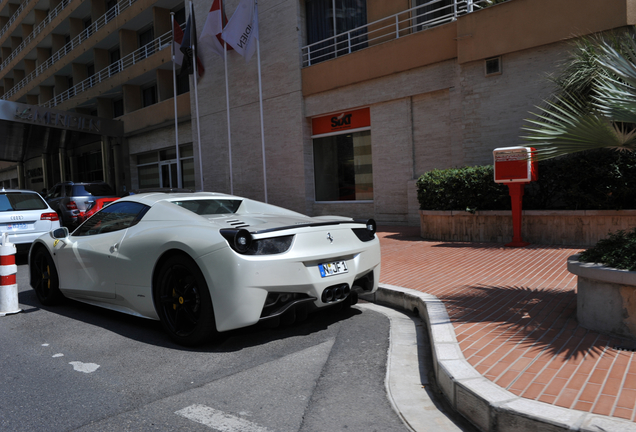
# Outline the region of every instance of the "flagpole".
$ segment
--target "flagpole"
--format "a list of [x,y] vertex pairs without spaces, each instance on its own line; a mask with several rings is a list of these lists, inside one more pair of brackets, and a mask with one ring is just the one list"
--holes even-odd
[[174,33],[175,23],[174,16],[174,12],[171,12],[171,23],[173,39],[173,43],[171,45],[172,65],[173,77],[173,86],[175,121],[175,144],[176,148],[177,170],[177,187],[182,189],[182,182],[179,147],[178,128],[177,94],[177,83],[176,79],[175,54]]
[[[263,169],[264,185],[264,191],[265,203],[268,203],[267,181],[266,170],[266,164],[265,145],[264,132],[263,109],[262,87],[261,74],[260,44],[258,39],[256,39],[257,45],[258,76],[259,92],[260,116],[260,120],[262,148]],[[257,0],[255,3],[257,4]]]
[[[200,128],[200,123],[198,99],[198,88],[197,83],[198,79],[197,62],[196,39],[196,34],[191,37],[191,42],[193,49],[193,53],[192,57],[194,74],[193,76],[194,80],[195,100],[195,106],[197,129],[198,148],[200,179],[201,191],[205,190],[204,189],[204,181],[202,159],[202,148]],[[190,1],[190,13],[194,22],[194,16],[193,3],[194,2]],[[194,24],[192,26],[192,31],[194,28]]]
[[234,194],[233,187],[233,179],[232,156],[231,131],[230,116],[229,93],[228,75],[227,56],[227,44],[224,40],[224,52],[225,74],[226,103],[227,119],[228,144],[229,162],[230,188],[230,194],[233,195]]

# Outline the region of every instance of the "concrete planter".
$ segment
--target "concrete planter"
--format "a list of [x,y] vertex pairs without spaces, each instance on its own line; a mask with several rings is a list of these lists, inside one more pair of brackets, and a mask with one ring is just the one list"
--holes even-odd
[[591,330],[614,335],[636,339],[636,272],[616,269],[594,263],[578,262],[579,255],[574,255],[568,259],[567,267],[569,271],[577,276],[577,319],[582,326]]
[[[522,212],[522,234],[523,240],[531,243],[588,247],[607,237],[610,232],[629,229],[636,226],[636,210],[611,211],[607,210],[597,211],[584,210],[576,211],[543,211],[527,210]],[[420,210],[420,225],[422,238],[435,241],[454,241],[506,243],[512,240],[513,232],[511,211],[478,211],[473,214],[465,211],[438,211]]]

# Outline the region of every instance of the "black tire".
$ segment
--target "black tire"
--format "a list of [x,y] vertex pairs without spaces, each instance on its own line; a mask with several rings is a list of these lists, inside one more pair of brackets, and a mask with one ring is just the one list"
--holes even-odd
[[30,283],[36,294],[40,303],[46,306],[52,306],[60,303],[63,298],[63,296],[59,289],[59,280],[56,268],[52,258],[47,250],[43,247],[38,247],[33,253],[30,262]]
[[167,259],[156,276],[154,286],[154,302],[163,327],[176,343],[186,346],[194,346],[212,340],[217,333],[211,298],[205,279],[195,262],[188,257],[176,255]]

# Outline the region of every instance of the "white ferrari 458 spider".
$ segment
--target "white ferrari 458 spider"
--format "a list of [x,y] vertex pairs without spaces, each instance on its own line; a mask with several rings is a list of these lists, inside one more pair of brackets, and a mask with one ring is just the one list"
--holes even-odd
[[36,239],[29,252],[30,282],[41,304],[53,305],[65,297],[126,313],[160,321],[173,340],[184,345],[196,345],[211,339],[216,333],[251,325],[264,320],[291,322],[304,317],[312,310],[340,303],[355,304],[359,293],[371,293],[377,289],[380,273],[380,248],[374,220],[359,222],[343,217],[310,217],[272,205],[225,194],[199,192],[195,193],[146,193],[122,198],[99,211],[71,233],[65,228],[59,228]]

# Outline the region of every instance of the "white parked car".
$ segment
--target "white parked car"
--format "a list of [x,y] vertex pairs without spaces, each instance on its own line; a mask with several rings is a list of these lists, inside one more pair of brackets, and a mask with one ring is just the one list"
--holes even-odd
[[44,199],[37,192],[26,190],[20,190],[6,189],[2,188],[0,191],[0,237],[6,232],[9,242],[13,243],[20,249],[29,247],[34,240],[43,234],[60,227],[59,219],[57,213],[51,209]]
[[195,193],[146,193],[123,198],[97,212],[70,234],[67,228],[61,228],[38,238],[31,249],[29,257],[31,284],[41,302],[46,305],[54,304],[64,297],[138,316],[159,320],[172,338],[182,345],[196,345],[211,339],[216,333],[251,325],[263,320],[290,322],[304,317],[313,310],[341,303],[348,305],[356,303],[358,293],[371,293],[377,289],[380,273],[380,248],[374,220],[362,222],[343,217],[310,217],[275,206],[231,195],[199,192]]

